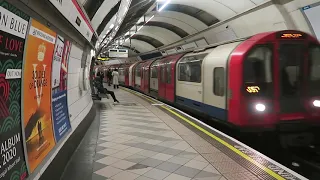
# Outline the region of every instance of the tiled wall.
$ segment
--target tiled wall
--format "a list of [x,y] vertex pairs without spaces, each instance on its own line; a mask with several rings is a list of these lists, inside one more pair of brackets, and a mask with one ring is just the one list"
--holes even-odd
[[[81,59],[83,52],[81,48],[80,48],[76,45],[72,45],[69,62],[68,73],[68,98],[69,114],[71,115],[70,119],[73,130],[77,127],[84,117],[80,118],[79,117],[80,113],[88,106],[90,106],[89,111],[92,105],[91,90],[89,87],[87,91],[81,91],[79,87],[79,75],[81,67]],[[89,57],[86,62],[87,67],[89,67],[91,62]]]

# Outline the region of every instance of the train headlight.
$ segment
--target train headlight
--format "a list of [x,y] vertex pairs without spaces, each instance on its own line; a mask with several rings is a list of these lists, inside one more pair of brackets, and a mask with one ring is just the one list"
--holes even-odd
[[320,107],[320,100],[314,100],[313,103],[314,106],[316,107]]
[[264,112],[266,110],[266,106],[263,104],[259,103],[255,105],[255,109],[260,112]]

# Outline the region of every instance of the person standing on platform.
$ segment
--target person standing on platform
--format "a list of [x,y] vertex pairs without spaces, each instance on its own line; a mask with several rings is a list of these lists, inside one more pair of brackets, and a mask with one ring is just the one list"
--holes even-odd
[[114,89],[118,89],[119,87],[119,76],[118,69],[116,69],[112,72],[113,80]]

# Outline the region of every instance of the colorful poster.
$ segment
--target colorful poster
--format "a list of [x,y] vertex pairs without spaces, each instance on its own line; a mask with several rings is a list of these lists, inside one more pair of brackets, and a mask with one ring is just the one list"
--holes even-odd
[[21,73],[23,58],[25,40],[28,26],[29,17],[24,13],[5,1],[0,0],[0,12],[1,16],[0,20],[0,180],[17,180],[15,179],[24,180],[27,176],[27,171],[23,148],[23,138],[21,133],[22,129],[21,124]]
[[63,37],[62,37],[58,35],[56,39],[54,54],[52,66],[52,89],[59,87],[60,81],[60,75],[61,63],[64,47],[64,41]]
[[23,118],[26,143],[26,147],[28,159],[29,169],[32,173],[43,160],[55,145],[55,142],[52,124],[51,101],[51,78],[52,62],[56,38],[56,33],[45,26],[34,20],[32,20],[26,45],[25,62],[23,76],[23,104],[24,114]]
[[[71,124],[70,124],[68,108],[67,97],[67,84],[68,68],[68,64],[71,47],[71,43],[69,41],[65,41],[61,46],[62,38],[57,38],[60,39],[56,41],[56,48],[54,56],[54,59],[60,59],[60,63],[53,62],[53,69],[57,69],[54,71],[52,71],[52,80],[59,79],[58,87],[53,87],[52,92],[52,113],[54,125],[55,136],[57,143],[71,128]],[[63,49],[57,48],[57,46],[61,47]],[[57,70],[59,67],[59,71]]]

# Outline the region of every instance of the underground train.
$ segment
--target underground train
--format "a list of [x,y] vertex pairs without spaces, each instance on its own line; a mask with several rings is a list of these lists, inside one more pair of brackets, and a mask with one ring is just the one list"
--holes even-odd
[[196,50],[145,61],[137,62],[133,64],[122,64],[102,67],[104,70],[118,68],[120,76],[120,84],[134,89],[166,102],[198,114],[208,116],[216,121],[222,122],[244,130],[260,130],[279,129],[285,131],[301,131],[320,125],[320,48],[319,41],[305,32],[285,30],[287,31],[269,32],[261,33],[247,38],[209,46]]

